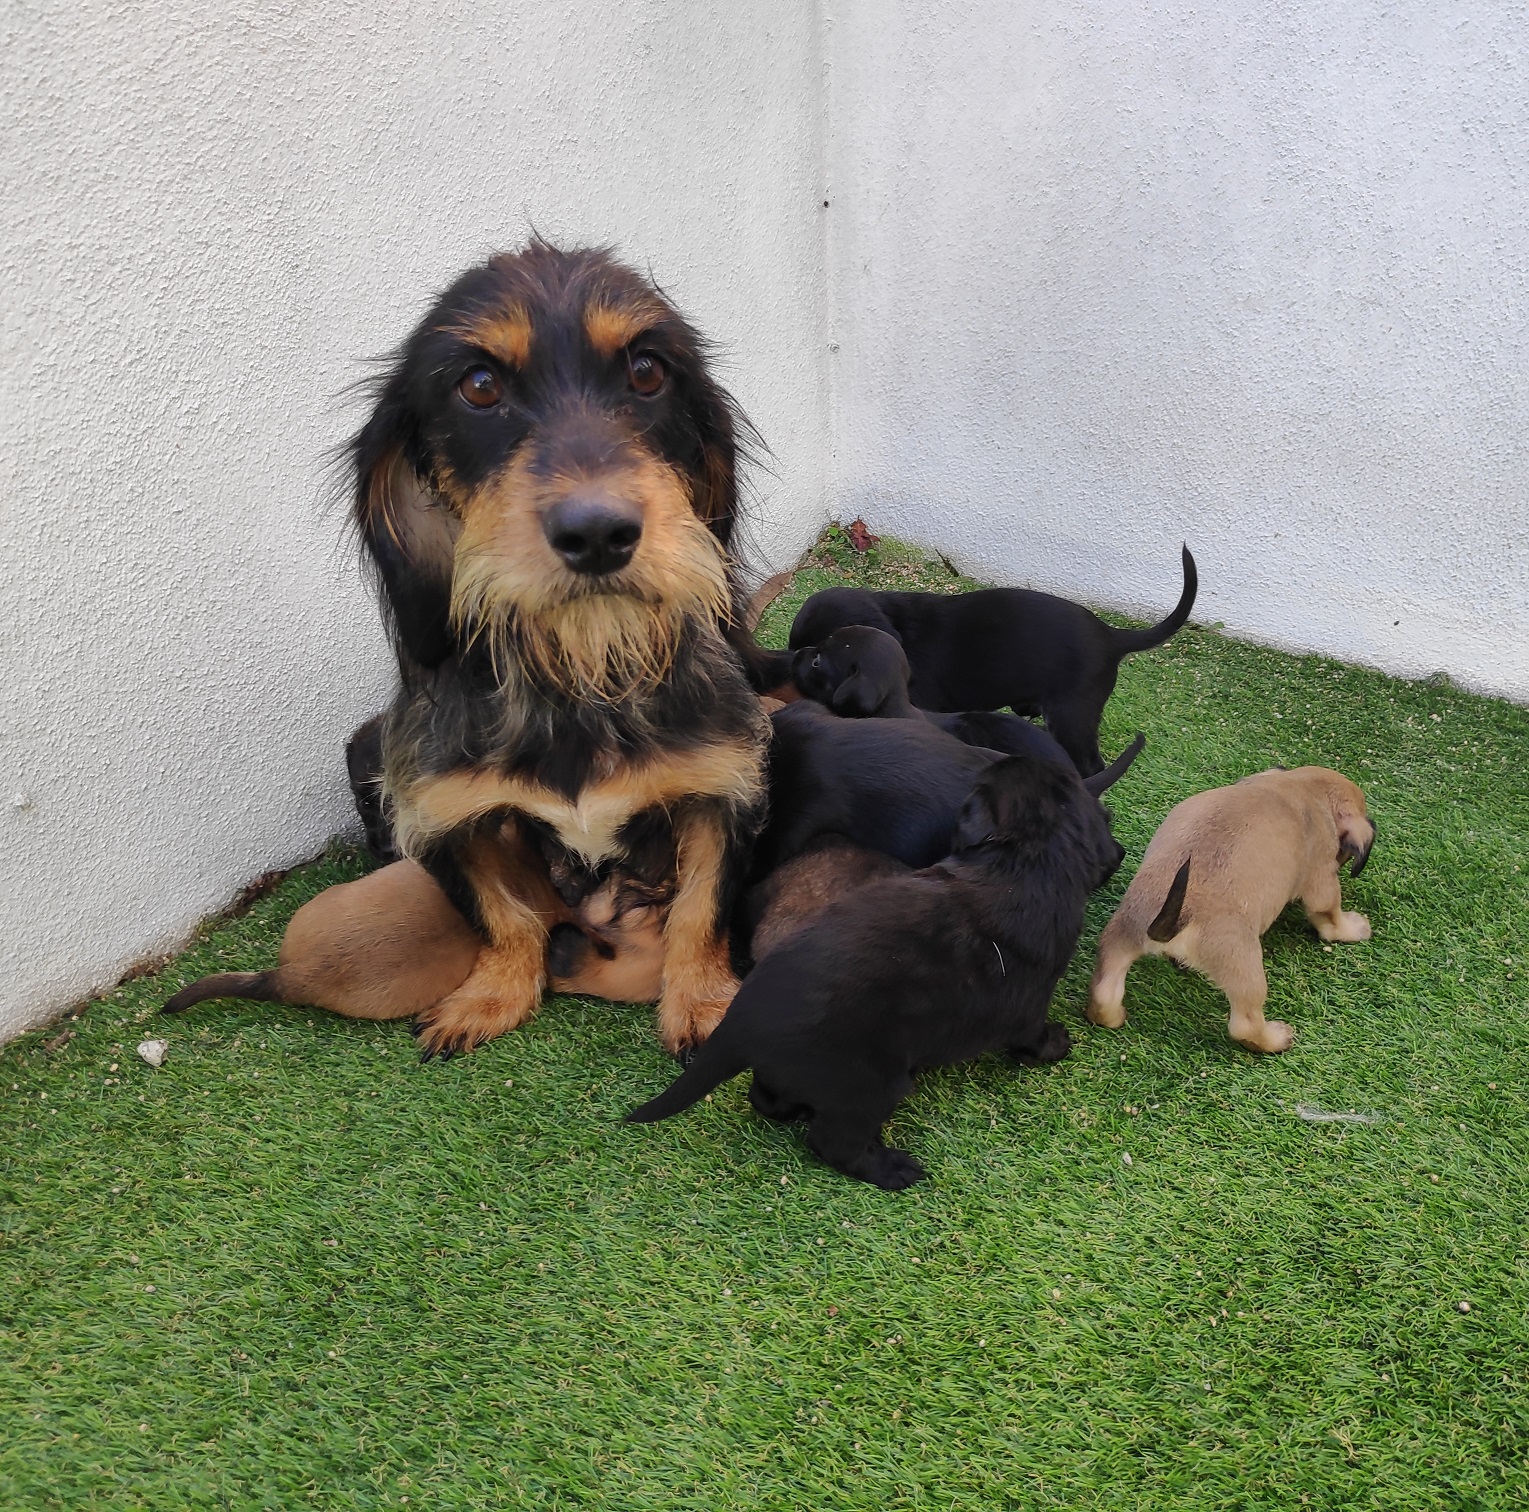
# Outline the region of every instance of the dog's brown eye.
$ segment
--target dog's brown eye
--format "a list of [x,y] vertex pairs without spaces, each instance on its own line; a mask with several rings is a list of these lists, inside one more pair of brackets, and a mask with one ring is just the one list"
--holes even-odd
[[628,360],[630,384],[634,391],[644,397],[652,397],[662,389],[667,377],[667,370],[662,361],[650,353],[643,352],[630,355]]
[[457,385],[459,394],[469,404],[477,408],[488,408],[497,404],[503,396],[503,384],[497,375],[489,368],[481,366],[470,369]]

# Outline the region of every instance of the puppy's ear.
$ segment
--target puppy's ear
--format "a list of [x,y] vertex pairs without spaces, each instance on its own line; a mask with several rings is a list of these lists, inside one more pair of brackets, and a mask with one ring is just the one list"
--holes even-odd
[[832,697],[832,707],[836,713],[847,717],[860,718],[873,716],[885,701],[886,691],[876,684],[865,672],[857,668],[835,690]]
[[448,620],[455,544],[460,526],[408,461],[399,408],[384,398],[351,447],[357,481],[353,507],[354,520],[381,585],[399,652],[426,669],[439,665],[457,646]]
[[960,811],[952,835],[950,846],[952,852],[959,852],[997,839],[998,822],[992,806],[991,795],[985,783],[980,783],[968,796]]

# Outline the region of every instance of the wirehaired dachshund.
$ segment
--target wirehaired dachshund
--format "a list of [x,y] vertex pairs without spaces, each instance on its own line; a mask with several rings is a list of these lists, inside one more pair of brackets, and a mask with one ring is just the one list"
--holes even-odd
[[745,421],[708,371],[705,342],[650,282],[601,251],[563,251],[539,240],[467,272],[444,292],[397,353],[352,448],[355,524],[378,581],[396,650],[402,686],[383,726],[383,795],[400,851],[430,872],[483,944],[466,980],[415,1020],[424,1059],[465,1051],[524,1022],[537,1008],[547,982],[548,914],[534,902],[551,877],[568,908],[616,877],[673,892],[664,917],[664,968],[656,1020],[662,1044],[676,1053],[707,1038],[736,990],[725,929],[763,808],[768,724],[757,697],[775,662],[751,640],[729,552],[737,505],[735,470]]
[[792,652],[819,644],[846,625],[868,625],[901,641],[911,668],[909,691],[914,706],[936,713],[1012,708],[1016,714],[1039,714],[1084,776],[1096,773],[1105,765],[1098,746],[1099,721],[1124,657],[1163,644],[1187,622],[1197,591],[1197,569],[1187,546],[1182,550],[1183,586],[1178,605],[1159,624],[1140,631],[1112,628],[1083,607],[1054,596],[1029,590],[998,588],[953,595],[915,592],[876,592],[848,587],[823,590],[808,599],[796,616],[789,638]]
[[1371,937],[1368,919],[1341,906],[1340,869],[1349,860],[1356,876],[1367,862],[1376,834],[1361,789],[1334,770],[1309,766],[1290,770],[1276,768],[1188,798],[1171,810],[1153,837],[1115,915],[1103,930],[1087,1013],[1091,1022],[1113,1028],[1125,1023],[1124,991],[1127,972],[1141,954],[1164,955],[1205,975],[1228,996],[1230,1038],[1256,1051],[1281,1052],[1292,1044],[1295,1032],[1288,1024],[1263,1018],[1268,989],[1260,939],[1290,901],[1299,901],[1323,941],[1359,942]]
[[916,708],[909,696],[910,667],[902,646],[894,636],[872,627],[856,625],[837,630],[815,646],[803,647],[793,655],[792,680],[799,693],[844,717],[924,720],[967,744],[1006,754],[1031,754],[1072,767],[1072,759],[1052,735],[1021,716],[990,711],[932,713]]
[[765,956],[744,983],[718,1029],[667,1091],[628,1114],[630,1121],[650,1122],[674,1116],[744,1069],[754,1070],[750,1099],[756,1110],[773,1119],[806,1118],[808,1145],[817,1156],[842,1173],[895,1191],[926,1174],[913,1156],[882,1143],[881,1127],[911,1090],[920,1068],[960,1062],[999,1048],[1027,1064],[1059,1060],[1070,1048],[1066,1029],[1047,1018],[1051,997],[1076,947],[1089,894],[1113,873],[1123,856],[1102,807],[1075,773],[1028,755],[998,760],[982,773],[962,808],[948,857],[930,869],[868,881]]
[[[753,877],[757,882],[825,836],[836,835],[915,867],[927,867],[949,853],[956,820],[976,780],[1002,753],[972,746],[922,720],[839,718],[812,701],[801,700],[773,713],[769,766],[769,818],[755,849]],[[1145,743],[1140,734],[1112,766],[1085,779],[1088,792],[1097,797],[1126,772]],[[1077,774],[1064,752],[1051,757],[1043,746],[1028,754],[1071,775]]]

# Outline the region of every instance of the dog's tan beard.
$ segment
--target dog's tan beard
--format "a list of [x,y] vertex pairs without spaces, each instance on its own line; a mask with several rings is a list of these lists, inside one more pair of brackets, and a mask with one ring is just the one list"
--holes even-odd
[[[668,522],[675,549],[656,550],[649,561],[638,560],[611,581],[588,585],[561,570],[549,579],[542,567],[534,577],[507,564],[490,543],[479,548],[466,533],[456,554],[451,610],[453,623],[469,640],[485,639],[500,683],[522,675],[576,700],[615,703],[638,697],[661,682],[668,673],[687,627],[698,623],[720,629],[731,610],[725,559],[720,546],[693,514],[687,521]],[[663,582],[657,585],[650,567],[661,561]]]

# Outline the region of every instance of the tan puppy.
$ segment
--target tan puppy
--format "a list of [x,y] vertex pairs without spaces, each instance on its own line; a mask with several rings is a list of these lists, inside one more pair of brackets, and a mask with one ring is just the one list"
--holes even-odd
[[[274,970],[212,974],[184,987],[165,1004],[163,1012],[175,1014],[209,998],[232,997],[314,1006],[352,1018],[383,1020],[417,1016],[467,980],[483,943],[428,873],[414,861],[399,861],[355,881],[330,887],[297,910],[287,927]],[[577,912],[566,909],[551,891],[540,901],[549,926],[567,924],[585,931],[590,943],[561,975],[554,961],[549,980],[554,991],[630,1001],[657,1001],[663,966],[663,906],[647,899],[634,904],[607,886],[589,897]]]
[[1153,838],[1117,912],[1103,931],[1086,1015],[1093,1023],[1114,1028],[1125,1023],[1124,992],[1127,970],[1142,954],[1165,955],[1204,974],[1226,994],[1230,1005],[1229,1034],[1241,1044],[1267,1053],[1287,1050],[1295,1035],[1289,1024],[1263,1018],[1267,989],[1260,939],[1288,903],[1299,900],[1323,941],[1356,942],[1371,937],[1367,918],[1341,908],[1339,868],[1348,859],[1356,876],[1366,863],[1376,834],[1360,788],[1333,770],[1310,766],[1291,770],[1276,768],[1189,798],[1171,810]]

